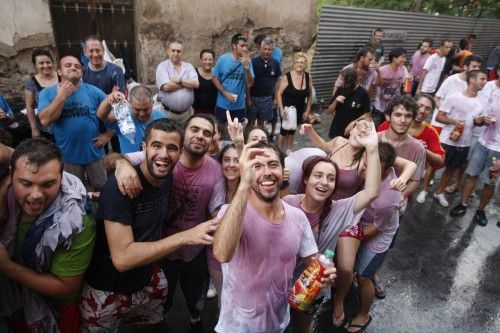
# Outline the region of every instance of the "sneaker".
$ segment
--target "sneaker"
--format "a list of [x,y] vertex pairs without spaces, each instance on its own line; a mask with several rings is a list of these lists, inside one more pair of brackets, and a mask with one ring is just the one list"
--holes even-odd
[[488,222],[484,210],[476,210],[476,212],[473,218],[473,221],[481,226],[486,226]]
[[214,284],[212,279],[210,279],[209,285],[207,293],[207,298],[212,298],[216,296],[217,294]]
[[190,322],[189,329],[189,333],[204,333],[206,332],[203,326],[203,323],[201,319],[194,322]]
[[465,214],[467,210],[467,206],[465,206],[461,203],[458,204],[458,205],[451,209],[450,214],[451,216],[456,217],[461,216]]
[[435,193],[434,192],[433,197],[438,200],[439,203],[444,207],[448,207],[449,205],[449,204],[444,195],[444,193]]
[[416,199],[417,202],[421,204],[425,203],[426,197],[428,193],[427,191],[421,191],[418,195]]

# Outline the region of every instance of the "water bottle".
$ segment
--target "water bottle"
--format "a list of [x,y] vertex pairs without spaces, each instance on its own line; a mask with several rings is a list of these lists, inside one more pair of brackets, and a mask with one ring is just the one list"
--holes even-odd
[[288,301],[291,307],[300,311],[304,311],[309,308],[321,290],[320,285],[321,278],[325,276],[323,272],[327,269],[334,266],[333,260],[334,254],[333,250],[327,249],[325,253],[312,258],[310,264],[303,272],[294,284],[288,295]]
[[135,137],[136,131],[135,127],[130,111],[130,107],[128,103],[124,100],[120,100],[112,105],[112,110],[115,117],[121,134],[129,140],[131,144],[135,144]]

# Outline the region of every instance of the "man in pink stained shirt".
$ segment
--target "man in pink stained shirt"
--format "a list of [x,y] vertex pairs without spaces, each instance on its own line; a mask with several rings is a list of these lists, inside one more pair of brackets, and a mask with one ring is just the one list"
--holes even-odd
[[421,42],[418,50],[413,54],[408,70],[413,77],[412,95],[414,95],[417,89],[423,69],[424,65],[426,61],[430,56],[430,51],[432,47],[433,41],[427,38]]
[[[291,285],[293,272],[298,256],[309,259],[318,251],[312,230],[304,213],[299,209],[291,206],[280,199],[279,192],[283,175],[284,156],[277,147],[263,143],[251,143],[245,147],[240,158],[241,179],[238,190],[230,205],[223,206],[218,215],[222,220],[215,235],[213,250],[215,257],[222,263],[223,279],[221,311],[215,332],[264,333],[276,333],[285,331],[290,320],[289,307],[287,301],[287,293]],[[335,268],[327,269],[321,282],[326,283],[333,281]]]

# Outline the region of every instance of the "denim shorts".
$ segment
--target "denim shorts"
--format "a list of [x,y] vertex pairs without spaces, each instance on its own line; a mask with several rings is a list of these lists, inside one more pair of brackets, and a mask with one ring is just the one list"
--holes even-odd
[[479,178],[484,184],[491,185],[495,184],[489,176],[489,169],[492,165],[492,157],[496,157],[497,160],[500,160],[500,152],[494,151],[487,148],[478,142],[475,145],[472,151],[470,160],[466,169],[466,174],[475,177],[479,176]]
[[364,246],[362,246],[358,252],[357,257],[357,267],[358,275],[362,277],[369,278],[373,278],[374,274],[377,272],[381,265],[386,252],[380,253],[376,253],[371,251]]

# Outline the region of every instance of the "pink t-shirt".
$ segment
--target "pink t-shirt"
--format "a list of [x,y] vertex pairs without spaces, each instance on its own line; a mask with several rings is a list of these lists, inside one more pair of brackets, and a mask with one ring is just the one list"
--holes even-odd
[[[343,68],[343,69],[350,68],[355,68],[357,74],[359,84],[368,91],[377,78],[378,75],[376,71],[370,69],[356,68],[354,66],[353,62],[351,63]],[[335,83],[335,87],[340,87],[344,84],[344,80],[340,73]]]
[[419,49],[413,55],[411,59],[411,65],[412,65],[410,73],[416,79],[414,80],[419,80],[422,73],[423,67],[426,61],[430,56],[430,52],[422,55]]
[[[424,177],[426,162],[426,156],[425,149],[421,142],[409,135],[407,135],[406,139],[400,144],[395,147],[394,148],[397,154],[397,156],[416,163],[417,167],[415,172],[411,179],[411,180],[420,181]],[[378,132],[379,142],[388,142],[386,135],[387,129],[386,131]]]
[[381,182],[379,196],[366,209],[361,219],[361,223],[363,227],[373,225],[378,229],[379,234],[365,242],[365,246],[371,251],[377,253],[382,253],[389,249],[390,245],[399,225],[399,205],[402,198],[401,192],[390,189],[390,182],[397,177],[392,167],[388,176]]
[[[272,224],[267,220],[248,202],[246,207],[242,234],[234,255],[230,262],[222,264],[223,280],[221,299],[221,308],[218,322],[215,328],[215,332],[262,333],[274,333],[283,332],[289,324],[290,319],[287,293],[290,289],[297,257],[309,257],[318,251],[311,228],[303,212],[281,200],[285,214],[281,224]],[[223,216],[228,206],[224,205],[218,213],[219,219]]]
[[374,105],[375,108],[380,111],[385,112],[386,106],[395,96],[400,94],[401,86],[404,79],[408,74],[407,70],[405,66],[400,66],[395,70],[389,65],[385,65],[380,68],[379,71],[382,81],[382,85],[376,88],[377,90]]
[[[354,214],[354,209],[358,194],[353,196],[338,200],[333,200],[330,209],[330,213],[325,218],[322,225],[321,238],[318,237],[318,233],[313,231],[314,235],[319,247],[319,251],[323,253],[327,248],[335,249],[338,238],[341,232],[347,228],[358,223],[363,214],[364,210]],[[303,194],[299,194],[295,195],[289,195],[283,198],[284,201],[297,208],[301,209],[300,204]],[[321,212],[314,214],[305,214],[313,230],[318,226]]]
[[446,124],[441,131],[440,138],[441,142],[448,145],[456,147],[467,147],[471,146],[474,125],[473,121],[474,117],[479,116],[483,113],[484,107],[479,97],[466,97],[462,92],[451,96],[445,100],[445,101],[441,106],[440,111],[447,113],[449,118],[464,121],[464,128],[462,134],[457,142],[453,142],[449,138],[455,126],[451,124]]
[[479,142],[488,149],[493,150],[499,152],[500,150],[500,87],[496,83],[496,81],[489,81],[478,94],[485,108],[485,114],[496,118],[496,122],[486,127],[484,134],[479,138]]
[[[209,219],[212,214],[221,206],[225,203],[225,192],[224,179],[220,164],[205,154],[201,167],[194,169],[188,169],[179,162],[175,166],[173,170],[173,187],[169,203],[169,210],[167,218],[168,226],[164,232],[168,236],[190,229],[199,224]],[[204,245],[191,245],[183,247],[169,255],[168,258],[172,260],[178,259],[188,262],[195,258],[198,253],[203,249]]]

